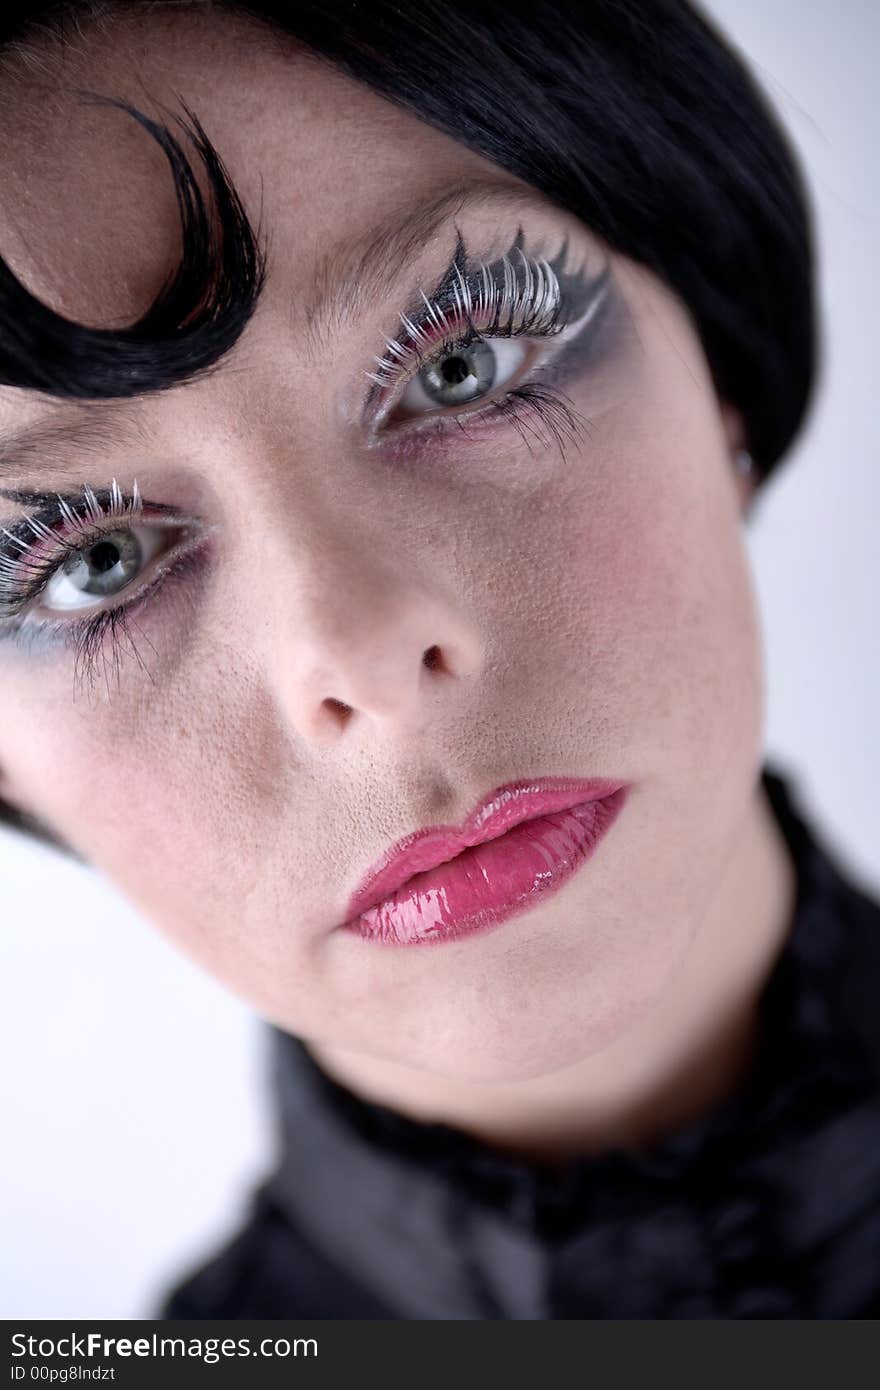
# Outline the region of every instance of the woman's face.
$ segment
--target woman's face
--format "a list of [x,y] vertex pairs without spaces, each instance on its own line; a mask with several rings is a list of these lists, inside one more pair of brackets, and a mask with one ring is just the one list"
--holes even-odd
[[[38,456],[9,454],[0,487],[45,492],[138,486],[146,504],[171,506],[211,529],[189,566],[165,579],[122,631],[79,657],[64,636],[0,639],[0,793],[35,813],[117,885],[175,945],[268,1019],[305,1038],[462,1079],[529,1077],[579,1059],[618,1036],[668,986],[717,890],[752,794],[763,742],[760,644],[727,425],[688,313],[665,286],[501,169],[239,16],[158,15],[85,34],[55,68],[49,52],[2,78],[17,134],[2,154],[1,250],[30,289],[72,319],[119,326],[140,317],[179,256],[177,209],[162,152],[127,115],[79,103],[78,86],[127,99],[142,109],[182,94],[219,150],[252,218],[269,234],[269,275],[254,318],[222,368],[201,381],[134,401],[83,406],[0,388],[0,431],[76,422],[76,431]],[[493,787],[516,778],[606,776],[631,783],[626,805],[591,861],[556,894],[490,932],[421,949],[379,946],[338,928],[363,873],[391,842],[430,823],[458,823]],[[438,285],[462,236],[468,257],[493,267],[521,232],[524,254],[563,271],[572,305],[609,268],[606,307],[575,336],[503,338],[481,361],[497,385],[465,403],[419,385],[417,361],[366,402],[403,310]],[[565,392],[573,416],[485,407],[532,378]],[[24,508],[0,498],[0,525],[11,526]]]

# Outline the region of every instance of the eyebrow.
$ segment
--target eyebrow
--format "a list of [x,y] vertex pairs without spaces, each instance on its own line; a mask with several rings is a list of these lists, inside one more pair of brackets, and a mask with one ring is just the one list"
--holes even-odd
[[[102,457],[110,447],[118,447],[121,441],[143,436],[142,404],[136,397],[112,401],[80,402],[55,408],[60,413],[0,433],[0,475],[38,469],[41,473],[52,474],[75,471],[69,452],[72,445],[88,456]],[[18,494],[0,488],[0,496],[18,500]]]
[[304,311],[308,352],[315,355],[346,326],[377,308],[411,273],[411,263],[443,224],[464,210],[519,210],[528,205],[548,211],[547,197],[527,187],[518,188],[505,181],[485,176],[459,179],[431,199],[406,214],[397,211],[386,215],[381,223],[354,241],[333,248],[319,261],[314,278],[315,292]]
[[[456,181],[425,204],[420,204],[409,213],[392,212],[358,239],[334,247],[320,259],[313,280],[313,293],[303,311],[307,352],[313,356],[326,349],[333,337],[391,297],[396,287],[410,274],[410,264],[444,223],[465,209],[484,210],[491,208],[514,211],[529,205],[548,211],[548,199],[535,190],[482,176]],[[0,475],[38,470],[42,476],[76,471],[69,452],[73,446],[86,455],[104,456],[107,450],[144,433],[141,398],[129,397],[116,400],[83,401],[52,406],[58,413],[0,434]],[[0,496],[18,502],[21,494],[0,488]],[[185,391],[190,383],[183,382],[176,390]],[[226,361],[235,362],[235,348]],[[217,375],[224,372],[226,363],[219,365]]]

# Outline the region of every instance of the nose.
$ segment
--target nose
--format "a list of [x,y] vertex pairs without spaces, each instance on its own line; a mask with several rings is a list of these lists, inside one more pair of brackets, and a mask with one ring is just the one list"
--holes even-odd
[[479,669],[483,658],[482,641],[474,618],[451,590],[448,572],[439,568],[436,553],[425,566],[408,550],[361,531],[350,516],[341,529],[336,519],[332,529],[314,524],[283,547],[283,569],[275,567],[268,598],[271,610],[267,665],[275,701],[289,725],[304,741],[324,745],[369,723],[406,735],[424,733],[446,695],[451,698]]

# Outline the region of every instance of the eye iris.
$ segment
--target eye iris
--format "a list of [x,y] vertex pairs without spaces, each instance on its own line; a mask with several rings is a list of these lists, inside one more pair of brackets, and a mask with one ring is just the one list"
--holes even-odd
[[496,360],[494,351],[489,343],[479,339],[446,355],[422,369],[420,377],[424,389],[431,398],[443,404],[453,404],[465,402],[485,393],[494,383],[496,372]]
[[130,532],[119,531],[107,535],[86,549],[69,556],[62,567],[62,573],[77,590],[86,595],[101,596],[115,593],[137,575],[141,562],[141,546],[136,536]]

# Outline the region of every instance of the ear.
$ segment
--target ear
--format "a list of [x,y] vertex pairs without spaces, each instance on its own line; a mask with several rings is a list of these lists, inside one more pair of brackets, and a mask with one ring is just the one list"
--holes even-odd
[[749,467],[748,439],[743,418],[739,409],[723,400],[720,404],[720,411],[731,471],[739,499],[741,515],[746,515],[756,490],[758,481],[753,463]]

